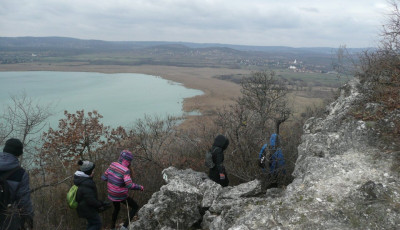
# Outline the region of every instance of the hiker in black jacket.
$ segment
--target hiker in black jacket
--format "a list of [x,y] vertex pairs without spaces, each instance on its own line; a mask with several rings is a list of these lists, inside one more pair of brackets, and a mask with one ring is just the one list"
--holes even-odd
[[76,200],[78,203],[77,211],[79,218],[87,218],[87,230],[100,230],[102,226],[101,218],[100,217],[99,212],[104,210],[111,205],[99,200],[95,183],[93,179],[95,164],[89,161],[79,161],[78,163],[80,166],[80,171],[76,171],[74,175],[74,183],[78,188],[76,196]]
[[11,230],[18,229],[33,228],[33,217],[34,213],[30,196],[29,175],[23,168],[19,166],[19,162],[18,157],[23,154],[23,143],[18,139],[12,138],[7,140],[4,147],[3,152],[0,152],[0,177],[6,177],[6,183],[8,183],[9,193],[11,196],[9,202],[11,202],[10,206],[0,211],[0,230],[6,229]]
[[229,140],[224,136],[222,135],[218,135],[215,139],[213,145],[210,150],[212,154],[213,161],[215,165],[213,168],[210,168],[209,173],[209,178],[224,187],[228,186],[229,185],[229,181],[225,168],[223,164],[224,159],[224,155],[223,151],[227,148],[229,144]]

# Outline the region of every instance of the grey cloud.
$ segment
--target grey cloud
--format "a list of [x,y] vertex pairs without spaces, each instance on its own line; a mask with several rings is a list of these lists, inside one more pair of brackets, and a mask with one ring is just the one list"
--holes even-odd
[[317,13],[319,13],[319,10],[317,8],[309,7],[300,7],[299,9],[306,12]]
[[270,0],[250,0],[246,1],[234,0],[139,0],[99,0],[95,1],[81,0],[0,0],[0,13],[2,17],[0,25],[1,36],[64,36],[108,40],[174,40],[179,41],[232,43],[254,45],[286,45],[290,46],[329,45],[336,46],[345,42],[351,46],[363,46],[369,44],[373,38],[368,38],[377,34],[378,25],[384,22],[379,21],[376,5],[386,3],[386,0],[357,0],[347,1],[343,0],[329,1],[307,0],[284,0],[280,1]]

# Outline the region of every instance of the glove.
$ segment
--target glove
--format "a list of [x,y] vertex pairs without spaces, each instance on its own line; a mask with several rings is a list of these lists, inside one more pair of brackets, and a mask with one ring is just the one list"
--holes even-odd
[[144,188],[141,184],[140,186],[140,191],[143,191],[144,189]]
[[264,168],[265,168],[265,157],[264,156],[258,161],[259,167]]
[[103,201],[102,205],[99,209],[98,207],[98,212],[100,213],[105,211],[106,210],[110,208],[112,203],[109,201]]
[[220,180],[225,180],[225,174],[221,173],[219,174],[220,176]]
[[108,201],[103,201],[103,206],[108,207],[112,205],[112,202],[107,200]]
[[105,211],[106,207],[105,209],[105,206],[102,206],[98,208],[98,212],[100,213],[104,211]]

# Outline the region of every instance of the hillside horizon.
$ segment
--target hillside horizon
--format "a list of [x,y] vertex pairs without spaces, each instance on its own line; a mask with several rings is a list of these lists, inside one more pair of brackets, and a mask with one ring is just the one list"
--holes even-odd
[[[117,41],[86,40],[64,37],[0,37],[0,64],[31,63],[49,63],[72,62],[88,63],[92,65],[127,65],[131,66],[146,65],[156,65],[186,67],[199,67],[245,69],[259,70],[266,69],[287,69],[293,64],[302,71],[323,72],[333,71],[332,64],[333,60],[337,59],[337,55],[342,47],[335,48],[323,47],[296,48],[285,46],[250,46],[210,43],[171,42],[163,41],[127,41],[123,42]],[[356,60],[358,55],[368,48],[346,48],[346,52]]]
[[[135,49],[146,48],[155,46],[174,45],[181,45],[190,48],[210,48],[214,47],[221,48],[228,48],[243,51],[276,52],[302,52],[325,53],[331,53],[340,47],[319,47],[321,46],[310,47],[274,46],[265,46],[243,45],[219,43],[201,43],[178,41],[133,41],[135,40],[127,41],[111,41],[96,39],[82,39],[70,37],[52,36],[39,37],[29,36],[23,36],[21,37],[0,37],[0,49],[4,48],[31,47],[41,47],[76,48],[80,47],[89,48],[100,48],[100,46],[106,46],[102,48],[115,49],[124,47],[135,48]],[[366,47],[358,48],[346,47],[351,52],[359,52],[366,49],[376,49],[373,47]]]

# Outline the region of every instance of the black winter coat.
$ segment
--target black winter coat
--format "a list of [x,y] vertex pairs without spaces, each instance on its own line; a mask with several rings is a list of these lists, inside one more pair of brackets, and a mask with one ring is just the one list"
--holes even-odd
[[95,183],[91,177],[79,176],[79,173],[84,173],[79,171],[74,175],[74,184],[78,186],[76,197],[76,201],[78,202],[77,213],[80,218],[95,218],[98,214],[98,209],[103,206],[103,202],[98,199],[97,189]]
[[[209,178],[219,184],[223,186],[223,187],[228,186],[229,182],[229,181],[225,168],[223,164],[224,159],[224,155],[223,151],[227,148],[229,144],[229,140],[224,136],[222,135],[218,135],[215,139],[212,147],[210,151],[211,151],[213,160],[215,166],[209,170]],[[221,173],[225,174],[225,178],[224,180],[220,180],[220,173]]]
[[[21,168],[8,177],[7,181],[11,190],[11,200],[18,204],[18,209],[21,213],[14,213],[16,214],[7,220],[11,219],[11,223],[7,221],[4,222],[0,215],[0,229],[3,229],[3,224],[6,224],[9,228],[6,229],[19,229],[20,226],[23,225],[24,221],[28,221],[33,220],[34,213],[30,196],[29,175],[24,169]],[[0,175],[4,175],[4,173],[11,170],[19,165],[19,159],[12,154],[4,152],[0,152]],[[18,214],[23,214],[19,216]]]

